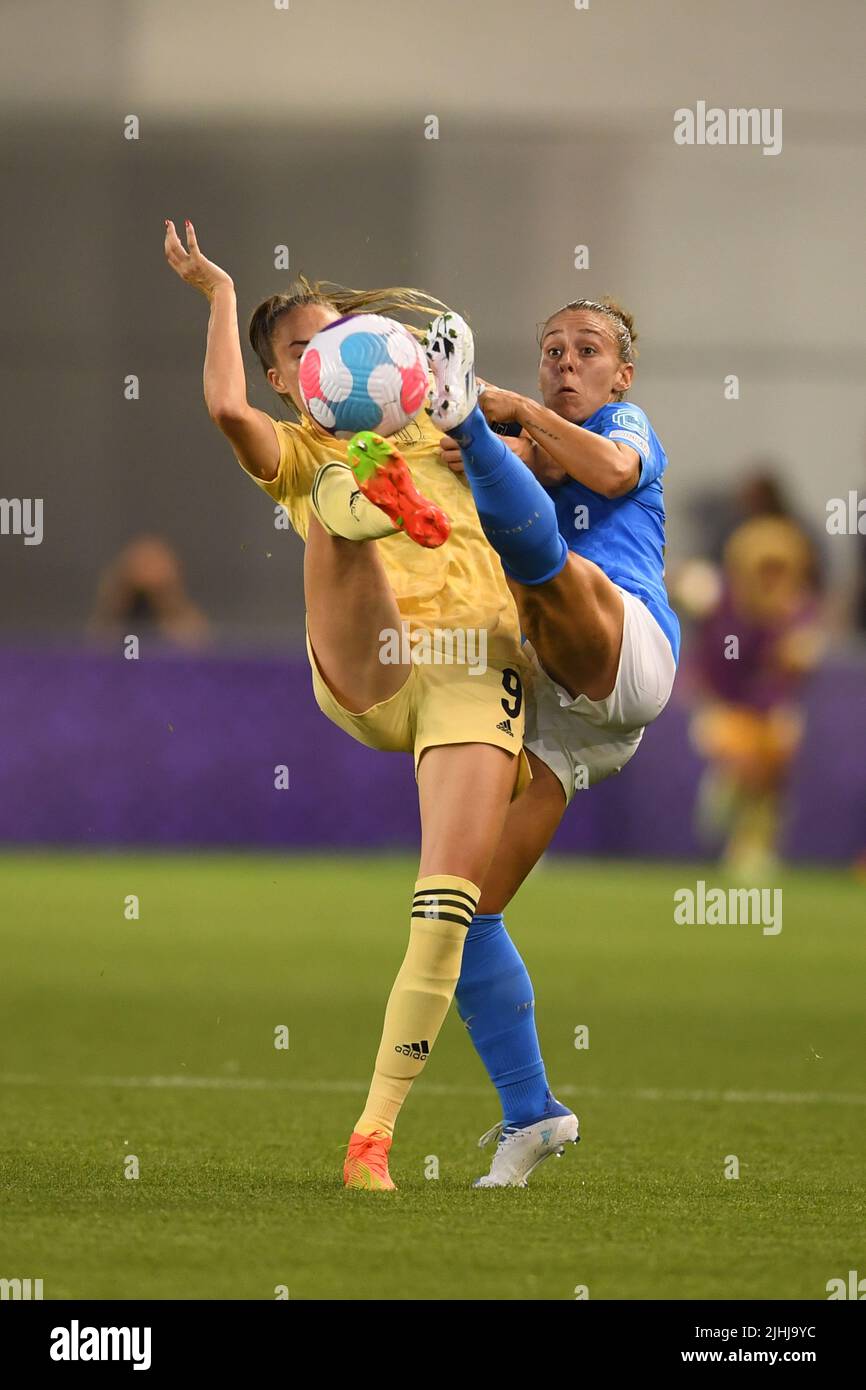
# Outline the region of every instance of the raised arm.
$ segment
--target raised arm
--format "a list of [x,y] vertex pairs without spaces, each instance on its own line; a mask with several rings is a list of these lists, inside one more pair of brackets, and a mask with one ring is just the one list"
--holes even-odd
[[181,279],[204,295],[210,305],[204,372],[204,396],[209,415],[229,440],[240,463],[251,475],[265,481],[273,481],[277,475],[280,453],[278,440],[270,416],[248,404],[237,317],[237,306],[233,281],[227,273],[201,254],[192,223],[186,222],[187,248],[183,246],[172,222],[166,219],[165,254],[168,263]]

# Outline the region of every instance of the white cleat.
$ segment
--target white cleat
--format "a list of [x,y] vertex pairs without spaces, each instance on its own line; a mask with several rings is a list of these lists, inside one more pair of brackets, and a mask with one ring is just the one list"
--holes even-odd
[[526,1187],[529,1176],[547,1158],[553,1155],[561,1158],[566,1143],[578,1143],[580,1138],[578,1117],[572,1113],[545,1119],[523,1128],[507,1127],[497,1124],[479,1139],[479,1147],[483,1147],[494,1138],[499,1137],[489,1173],[472,1182],[473,1188],[504,1187]]
[[434,382],[428,406],[428,412],[435,425],[442,431],[454,429],[463,422],[475,407],[479,394],[474,368],[474,339],[469,325],[458,315],[449,311],[434,318],[425,332],[423,343]]

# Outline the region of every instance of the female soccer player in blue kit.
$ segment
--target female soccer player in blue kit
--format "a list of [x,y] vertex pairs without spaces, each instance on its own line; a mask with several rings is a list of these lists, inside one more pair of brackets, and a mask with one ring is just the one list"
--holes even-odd
[[[668,602],[664,581],[665,517],[661,481],[668,460],[643,410],[623,400],[634,374],[634,331],[631,317],[614,302],[585,300],[569,303],[546,320],[542,331],[539,381],[543,405],[515,393],[475,383],[473,334],[457,314],[440,315],[430,326],[425,343],[435,383],[430,409],[432,421],[454,442],[441,449],[451,467],[465,471],[485,534],[500,556],[517,607],[534,673],[533,689],[528,694],[525,744],[533,770],[533,785],[512,806],[467,939],[456,997],[458,1008],[504,1102],[505,1117],[491,1171],[480,1185],[521,1185],[569,1119],[549,1094],[534,1119],[511,1121],[496,1033],[508,1013],[508,957],[519,960],[507,936],[494,947],[503,909],[548,844],[576,788],[591,785],[619,771],[635,753],[647,725],[660,715],[671,693],[679,651],[679,623]],[[509,1079],[531,1074],[532,1050],[516,1035],[507,1057]],[[509,421],[522,426],[516,453],[489,426]],[[495,951],[502,951],[500,992],[491,991]]]

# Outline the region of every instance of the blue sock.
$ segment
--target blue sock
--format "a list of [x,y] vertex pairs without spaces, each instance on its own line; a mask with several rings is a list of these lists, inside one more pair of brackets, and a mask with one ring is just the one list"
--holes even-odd
[[553,1098],[548,1087],[535,1024],[532,985],[524,963],[508,935],[501,914],[476,914],[470,925],[464,947],[461,972],[455,995],[459,1015],[465,1024],[475,1048],[499,1094],[503,1108],[503,1124],[521,1126],[548,1116],[570,1113]]
[[494,549],[499,553],[506,574],[524,584],[537,585],[553,578],[564,566],[569,550],[559,531],[555,508],[550,497],[528,468],[489,426],[477,405],[463,423],[449,432],[460,446],[466,477],[472,491],[482,528]]

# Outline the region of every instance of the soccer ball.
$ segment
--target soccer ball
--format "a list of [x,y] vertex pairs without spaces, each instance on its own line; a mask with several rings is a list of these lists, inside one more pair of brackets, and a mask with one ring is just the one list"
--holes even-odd
[[316,334],[302,355],[299,371],[299,387],[305,408],[320,427],[332,434],[353,434],[368,429],[386,437],[405,427],[419,411],[428,393],[428,362],[419,343],[404,325],[380,315],[362,314],[343,317]]

